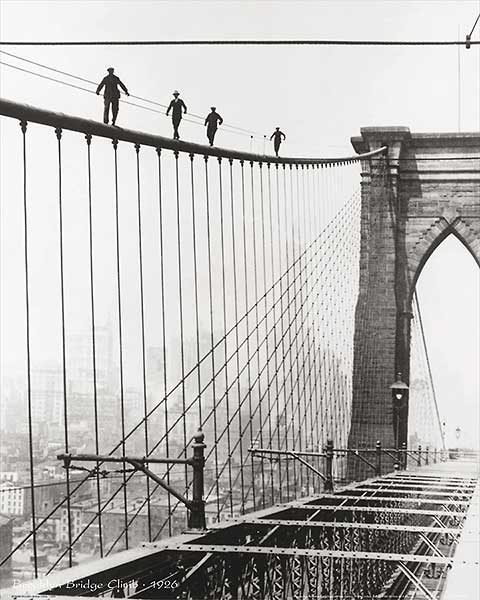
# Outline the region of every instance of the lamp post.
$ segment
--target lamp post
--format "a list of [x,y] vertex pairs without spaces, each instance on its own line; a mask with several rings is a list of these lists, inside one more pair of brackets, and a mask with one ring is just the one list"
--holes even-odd
[[392,393],[392,397],[394,410],[394,424],[395,446],[397,453],[397,462],[401,465],[403,461],[399,460],[400,456],[400,416],[401,410],[404,406],[409,388],[407,384],[402,379],[402,374],[399,372],[396,380],[390,387]]

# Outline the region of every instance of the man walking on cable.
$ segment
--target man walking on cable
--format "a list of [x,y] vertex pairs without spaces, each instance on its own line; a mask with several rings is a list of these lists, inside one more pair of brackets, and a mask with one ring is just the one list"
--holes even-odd
[[128,97],[129,93],[126,87],[123,83],[114,73],[114,67],[107,68],[108,73],[97,87],[96,94],[99,95],[102,89],[105,88],[104,95],[104,118],[103,120],[105,124],[109,124],[109,110],[111,105],[112,113],[112,124],[114,127],[118,115],[120,92],[118,88],[119,85]]
[[285,134],[278,128],[280,127],[276,127],[275,131],[273,133],[270,138],[271,141],[273,139],[274,143],[274,147],[275,153],[278,158],[279,155],[279,149],[282,142],[282,137],[284,141],[286,138]]
[[172,120],[173,128],[174,132],[173,139],[177,140],[181,139],[179,135],[178,130],[179,125],[182,119],[183,114],[187,114],[187,108],[183,100],[179,98],[179,93],[176,89],[173,93],[174,98],[171,102],[166,112],[167,117],[172,110]]
[[211,113],[208,114],[205,120],[205,126],[207,126],[207,137],[209,141],[210,146],[213,146],[214,139],[218,126],[223,123],[223,119],[216,111],[216,107],[211,106]]

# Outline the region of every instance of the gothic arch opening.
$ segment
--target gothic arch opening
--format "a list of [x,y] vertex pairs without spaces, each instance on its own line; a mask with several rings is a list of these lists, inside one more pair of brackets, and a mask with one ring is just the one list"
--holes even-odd
[[[445,423],[444,427],[447,447],[479,448],[480,443],[480,375],[478,367],[480,360],[480,274],[474,254],[464,240],[451,230],[431,251],[417,278],[415,288],[419,301],[421,317],[441,422]],[[430,392],[428,367],[423,356],[422,337],[419,333],[420,321],[417,313],[411,332],[409,442],[427,444],[430,428],[438,423],[433,404],[429,408],[426,399]],[[415,298],[412,305],[415,313]]]

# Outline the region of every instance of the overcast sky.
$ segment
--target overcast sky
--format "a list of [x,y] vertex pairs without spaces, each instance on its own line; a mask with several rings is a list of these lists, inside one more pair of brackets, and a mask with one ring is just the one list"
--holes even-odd
[[[263,151],[263,137],[279,125],[288,137],[283,153],[300,156],[328,156],[352,154],[349,140],[362,126],[403,125],[414,131],[458,131],[480,130],[480,47],[467,50],[454,47],[200,47],[97,47],[84,48],[10,47],[3,50],[97,82],[105,75],[106,67],[113,66],[132,94],[168,105],[173,89],[179,89],[191,112],[204,116],[213,103],[227,123],[259,132],[252,149]],[[102,40],[238,38],[299,38],[428,40],[464,39],[480,10],[479,0],[370,1],[260,2],[208,1],[42,1],[3,0],[0,5],[0,23],[2,40]],[[459,425],[465,443],[478,443],[479,357],[479,272],[472,258],[456,240],[447,240],[430,259],[418,284],[420,298],[440,407],[450,433]],[[1,96],[17,101],[100,120],[103,102],[95,96],[1,65],[0,78]],[[118,124],[170,136],[170,123],[163,115],[122,104]],[[250,136],[218,132],[218,145],[250,149]],[[181,130],[186,139],[204,141],[203,127],[184,123]],[[45,71],[1,54],[3,62],[49,75]],[[93,86],[69,80],[92,91]]]

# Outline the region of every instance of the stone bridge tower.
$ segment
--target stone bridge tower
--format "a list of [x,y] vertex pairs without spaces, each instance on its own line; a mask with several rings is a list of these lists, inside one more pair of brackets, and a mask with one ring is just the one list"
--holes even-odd
[[[437,246],[450,234],[455,235],[471,253],[480,267],[480,133],[412,133],[405,127],[362,128],[360,137],[352,138],[352,144],[358,153],[368,152],[384,146],[388,146],[387,159],[375,159],[362,165],[362,195],[360,285],[355,328],[352,418],[349,439],[349,448],[372,446],[379,439],[384,447],[393,447],[395,439],[393,406],[389,387],[399,371],[404,381],[409,382],[410,332],[412,313],[412,299],[417,279],[424,265]],[[407,442],[408,398],[400,412],[399,442]]]

